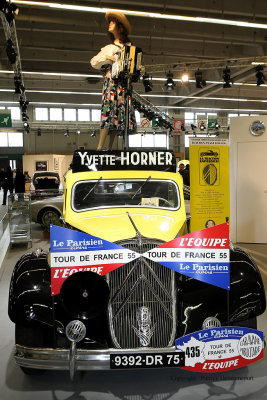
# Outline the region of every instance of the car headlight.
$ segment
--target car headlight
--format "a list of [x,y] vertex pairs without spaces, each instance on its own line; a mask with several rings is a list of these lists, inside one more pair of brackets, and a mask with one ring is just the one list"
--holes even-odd
[[110,292],[108,284],[102,276],[90,271],[80,271],[82,272],[77,272],[68,277],[63,283],[60,292],[61,301],[65,311],[73,317],[79,319],[91,319],[102,313],[108,303]]

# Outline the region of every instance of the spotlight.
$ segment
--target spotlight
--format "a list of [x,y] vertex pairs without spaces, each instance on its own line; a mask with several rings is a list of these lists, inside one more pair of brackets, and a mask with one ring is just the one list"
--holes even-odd
[[17,55],[13,46],[13,43],[11,39],[8,39],[6,45],[6,53],[9,60],[11,64],[13,64],[17,61],[16,60]]
[[223,88],[230,88],[231,86],[231,81],[230,70],[227,66],[223,71],[223,77],[225,84],[224,82]]
[[150,78],[148,74],[145,73],[143,76],[143,83],[145,90],[146,93],[150,92],[151,90],[152,92],[152,86],[153,86]]
[[23,122],[27,122],[27,121],[29,118],[25,112],[22,112],[22,120]]
[[41,136],[41,128],[38,128],[37,132],[37,136]]
[[197,127],[193,124],[191,124],[191,128],[193,132],[196,128]]
[[14,76],[15,93],[16,94],[22,94],[22,92],[21,88],[23,87],[21,83],[21,76]]
[[30,131],[30,127],[28,123],[29,122],[25,122],[23,123],[24,129],[24,131],[27,135]]
[[19,104],[20,102],[20,106],[22,113],[27,113],[27,110],[29,103],[28,101],[24,101],[21,95],[20,99]]
[[64,135],[65,137],[69,137],[69,131],[68,127],[65,131]]
[[94,129],[92,133],[91,132],[91,137],[96,137],[96,131]]
[[185,132],[184,124],[182,122],[181,127],[181,131]]
[[265,77],[262,71],[263,71],[263,65],[259,65],[261,64],[257,65],[255,69],[256,73],[257,82],[257,86],[261,86],[260,85],[265,83]]
[[215,129],[217,130],[221,127],[220,126],[217,122],[215,125]]
[[202,123],[200,125],[200,130],[203,131],[205,130],[205,125],[206,124]]
[[10,3],[4,0],[0,0],[0,11],[2,11],[5,15],[7,21],[10,25],[13,20],[16,14],[17,16],[19,12],[19,11],[18,7],[13,3]]
[[79,131],[78,129],[76,133],[79,135],[80,135],[81,131],[80,133],[80,129]]
[[173,73],[172,73],[169,71],[167,75],[167,80],[165,84],[166,87],[168,91],[169,91],[173,90],[176,85],[172,78],[173,78]]
[[196,84],[196,88],[202,88],[206,86],[206,82],[207,81],[203,80],[202,75],[202,71],[201,71],[198,69],[195,73]]
[[182,84],[187,85],[189,82],[189,77],[188,73],[184,73],[181,77]]

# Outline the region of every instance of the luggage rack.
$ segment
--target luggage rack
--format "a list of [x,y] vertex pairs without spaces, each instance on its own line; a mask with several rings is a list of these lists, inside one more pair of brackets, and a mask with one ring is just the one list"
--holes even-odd
[[30,195],[23,193],[15,193],[8,196],[8,211],[9,219],[10,239],[10,243],[11,249],[15,243],[30,243],[30,248],[32,245],[31,218],[30,211]]

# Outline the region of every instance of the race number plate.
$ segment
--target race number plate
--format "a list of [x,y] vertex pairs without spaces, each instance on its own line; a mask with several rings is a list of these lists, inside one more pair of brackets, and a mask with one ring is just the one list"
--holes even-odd
[[179,352],[165,353],[149,353],[121,354],[112,354],[110,357],[110,369],[121,369],[144,368],[153,368],[172,367],[185,366],[185,353],[178,351]]

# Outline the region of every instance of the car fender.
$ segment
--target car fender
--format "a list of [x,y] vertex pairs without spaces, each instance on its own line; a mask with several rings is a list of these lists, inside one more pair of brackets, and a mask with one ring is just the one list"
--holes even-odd
[[8,311],[10,319],[15,323],[25,323],[34,320],[42,322],[49,325],[53,323],[51,288],[50,268],[47,259],[47,253],[37,251],[35,252],[30,252],[25,254],[19,259],[14,268],[10,285]]
[[203,323],[206,318],[215,317],[220,321],[222,325],[242,325],[242,321],[246,321],[255,318],[264,312],[266,308],[266,302],[264,286],[258,267],[249,255],[244,251],[238,248],[231,248],[230,253],[230,291],[200,281],[183,276],[178,285],[179,291],[178,298],[180,298],[179,306],[182,308],[179,311],[181,324],[178,329],[180,336],[192,332],[203,329]]

